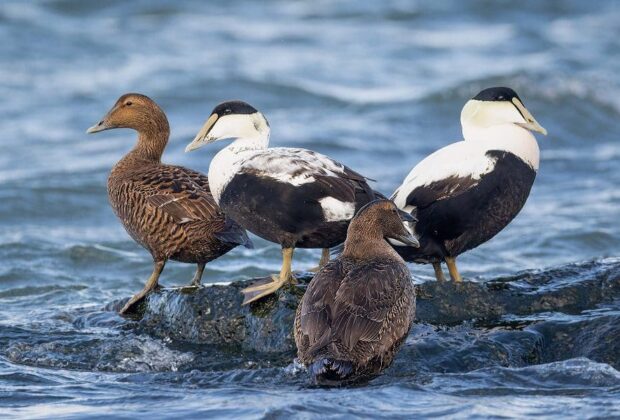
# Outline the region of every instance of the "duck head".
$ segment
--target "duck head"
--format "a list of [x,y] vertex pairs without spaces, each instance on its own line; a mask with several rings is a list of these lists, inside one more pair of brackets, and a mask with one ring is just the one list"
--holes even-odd
[[121,96],[114,105],[101,120],[86,131],[89,134],[116,128],[129,128],[138,131],[165,131],[169,130],[167,120],[164,113],[158,105],[147,96],[136,93],[129,93]]
[[267,146],[269,138],[270,130],[269,124],[265,117],[256,108],[245,102],[236,100],[221,103],[214,108],[209,117],[192,142],[188,144],[185,150],[187,152],[197,149],[207,144],[222,140],[231,140],[245,142],[249,144],[254,143]]
[[538,132],[544,135],[547,135],[547,130],[540,125],[532,115],[525,107],[517,94],[513,89],[506,87],[491,87],[483,90],[465,104],[461,113],[461,121],[464,139],[475,138],[477,133],[482,130],[496,126],[507,124],[513,124],[534,132]]
[[392,201],[385,199],[380,199],[369,203],[360,209],[349,225],[345,247],[346,251],[347,245],[354,247],[358,244],[367,240],[383,242],[390,250],[391,248],[386,241],[397,241],[407,246],[418,247],[420,246],[418,239],[413,232],[412,226],[418,221],[413,215],[398,209]]

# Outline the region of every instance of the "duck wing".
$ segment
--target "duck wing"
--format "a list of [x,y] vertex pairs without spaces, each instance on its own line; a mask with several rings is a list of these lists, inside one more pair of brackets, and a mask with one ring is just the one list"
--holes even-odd
[[317,351],[328,345],[331,337],[332,320],[331,315],[335,297],[342,280],[346,277],[345,268],[340,260],[333,260],[325,266],[315,275],[298,307],[295,323],[295,337],[299,355],[302,361],[306,362],[311,361]]
[[339,341],[351,352],[356,354],[363,348],[368,349],[369,345],[373,349],[372,354],[364,354],[363,357],[376,355],[388,350],[408,333],[414,313],[414,294],[410,273],[404,264],[389,262],[373,262],[353,268],[342,282],[335,297],[331,316],[332,320],[332,340]]
[[344,264],[339,259],[327,265],[315,276],[308,289],[299,308],[296,327],[300,357],[310,360],[333,343],[340,352],[346,352],[349,358],[369,359],[388,350],[408,333],[415,310],[414,292],[409,271],[404,264],[374,262],[362,265]]
[[250,173],[255,176],[274,179],[277,181],[298,186],[312,184],[316,192],[323,197],[331,197],[342,202],[361,202],[365,203],[374,199],[375,193],[367,183],[369,179],[346,166],[320,153],[305,149],[297,148],[269,148],[253,155],[241,164],[240,173]]
[[225,242],[251,246],[251,242],[247,236],[246,231],[225,215],[222,210],[218,207],[211,194],[207,176],[195,171],[183,167],[170,165],[159,165],[148,170],[141,170],[138,178],[134,177],[134,188],[146,201],[150,205],[169,216],[176,224],[181,226],[193,223],[209,223],[211,229],[216,237]]

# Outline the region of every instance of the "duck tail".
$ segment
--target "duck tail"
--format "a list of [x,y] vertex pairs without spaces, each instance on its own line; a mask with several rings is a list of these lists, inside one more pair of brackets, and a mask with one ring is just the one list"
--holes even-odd
[[353,364],[349,361],[337,360],[330,358],[322,358],[310,364],[309,370],[316,382],[322,384],[330,384],[332,385],[348,379],[352,376],[353,370]]
[[249,249],[253,249],[254,247],[253,243],[249,237],[245,229],[244,229],[230,218],[226,217],[225,222],[224,228],[220,231],[215,233],[215,236],[221,241],[236,245],[241,245]]

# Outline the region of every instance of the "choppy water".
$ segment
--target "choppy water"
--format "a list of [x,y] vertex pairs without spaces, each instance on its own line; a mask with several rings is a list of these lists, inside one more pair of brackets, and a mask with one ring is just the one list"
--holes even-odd
[[[102,2],[73,0],[7,1],[0,3],[0,382],[0,417],[86,416],[194,416],[391,415],[479,417],[496,416],[620,416],[620,372],[603,361],[565,355],[534,363],[478,355],[478,363],[462,363],[464,342],[510,328],[500,325],[486,330],[467,325],[439,329],[418,325],[397,362],[417,369],[394,370],[365,387],[335,390],[307,388],[296,367],[288,363],[257,369],[249,354],[233,367],[208,359],[209,349],[157,339],[135,331],[131,323],[115,315],[107,305],[138,290],[150,272],[150,256],[131,241],[107,206],[105,180],[110,167],[132,146],[134,133],[118,131],[87,137],[83,131],[102,116],[122,92],[137,91],[153,97],[168,112],[173,132],[165,160],[206,171],[215,147],[184,155],[183,150],[218,101],[241,97],[261,109],[272,123],[272,144],[307,147],[331,155],[377,181],[376,188],[389,194],[419,159],[460,136],[458,116],[464,102],[483,87],[500,84],[514,87],[550,135],[540,140],[542,152],[541,170],[527,205],[513,224],[492,241],[459,259],[464,277],[488,279],[522,270],[620,254],[619,206],[620,202],[620,5],[614,1],[509,2],[351,1]],[[207,266],[206,283],[264,275],[279,268],[278,246],[258,240],[256,251],[236,250]],[[618,311],[618,303],[585,312],[547,314],[564,322],[588,322]],[[194,267],[170,262],[163,276],[164,285],[189,282]],[[418,360],[434,353],[433,345],[447,349],[446,360],[429,367]],[[297,262],[301,267],[313,265],[319,253],[300,250]],[[410,267],[420,282],[432,278],[428,267]]]

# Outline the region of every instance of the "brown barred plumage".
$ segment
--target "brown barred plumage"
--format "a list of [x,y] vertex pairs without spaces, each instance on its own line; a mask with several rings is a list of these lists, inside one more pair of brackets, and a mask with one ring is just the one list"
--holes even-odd
[[131,299],[121,312],[126,312],[157,285],[157,280],[165,262],[169,259],[199,265],[192,284],[198,285],[206,263],[224,254],[238,245],[251,246],[245,230],[225,215],[212,198],[207,177],[200,173],[184,167],[162,164],[160,159],[169,138],[169,125],[164,112],[147,96],[136,94],[126,94],[121,97],[100,123],[91,128],[88,132],[96,132],[114,128],[132,128],[140,133],[135,147],[113,167],[108,180],[108,193],[110,204],[130,236],[150,252],[155,262],[155,269],[145,288]]
[[409,271],[405,263],[384,238],[396,238],[404,228],[397,214],[393,212],[394,204],[386,200],[379,200],[369,205],[358,214],[350,224],[343,254],[320,270],[310,284],[298,308],[295,321],[295,337],[300,361],[306,365],[317,382],[324,384],[338,384],[377,374],[390,365],[398,349],[407,336],[414,318],[415,310],[415,293]]

